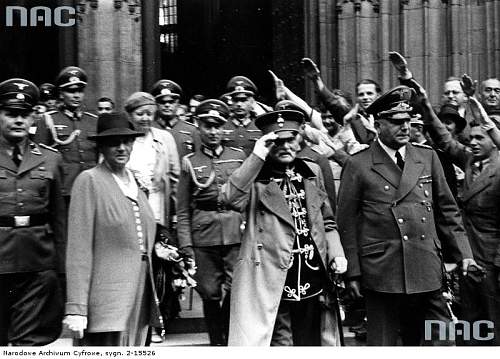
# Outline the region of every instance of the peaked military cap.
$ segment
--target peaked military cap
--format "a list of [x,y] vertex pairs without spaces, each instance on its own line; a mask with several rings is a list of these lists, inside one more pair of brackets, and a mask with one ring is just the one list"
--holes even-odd
[[302,112],[294,110],[278,110],[263,114],[257,117],[254,124],[261,130],[264,135],[271,132],[275,132],[278,136],[278,138],[287,138],[295,136],[300,130],[300,128],[305,118]]
[[87,84],[87,75],[83,69],[73,66],[64,68],[57,77],[56,82],[57,88],[62,89],[67,88],[71,86],[77,86],[83,89]]
[[163,79],[158,81],[154,84],[152,89],[151,94],[157,99],[164,96],[169,96],[177,99],[182,96],[182,89],[176,82],[169,80]]
[[44,102],[45,101],[53,99],[56,99],[56,90],[55,85],[54,85],[50,83],[44,83],[39,86],[40,93],[40,101]]
[[233,76],[229,81],[226,87],[228,95],[233,96],[240,94],[244,94],[248,96],[254,96],[257,92],[257,88],[251,80],[244,76]]
[[8,108],[26,110],[30,110],[38,103],[39,95],[39,91],[36,85],[30,81],[19,78],[12,78],[0,83],[0,108]]
[[201,102],[196,108],[195,113],[196,118],[200,121],[208,121],[213,120],[220,124],[224,124],[227,120],[230,114],[230,111],[226,104],[219,100],[213,99],[209,99]]
[[458,107],[457,105],[451,104],[448,103],[441,106],[440,110],[437,116],[442,122],[446,119],[451,119],[456,124],[456,128],[457,132],[461,132],[465,128],[467,124],[465,118],[464,118],[459,114]]
[[409,113],[412,111],[412,107],[410,103],[414,94],[414,90],[406,86],[398,86],[388,91],[379,97],[367,108],[367,112],[374,115],[377,118],[386,118],[400,120],[410,119],[411,117]]
[[309,114],[300,106],[294,102],[289,100],[282,100],[277,103],[276,104],[274,110],[293,110],[298,111],[302,113],[306,121],[310,119]]

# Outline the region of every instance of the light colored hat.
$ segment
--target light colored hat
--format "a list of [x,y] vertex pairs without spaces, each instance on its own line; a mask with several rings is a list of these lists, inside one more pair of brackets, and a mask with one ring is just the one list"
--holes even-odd
[[156,105],[156,102],[154,98],[150,93],[142,92],[136,92],[129,96],[125,102],[125,110],[129,113],[130,113],[139,107],[146,105]]

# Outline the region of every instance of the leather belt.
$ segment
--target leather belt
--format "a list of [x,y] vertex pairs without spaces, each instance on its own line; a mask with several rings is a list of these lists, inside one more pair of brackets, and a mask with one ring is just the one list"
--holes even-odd
[[197,209],[207,211],[223,211],[227,209],[227,208],[223,203],[219,202],[196,202],[195,207]]
[[47,214],[34,214],[36,215],[14,216],[0,216],[0,227],[25,227],[38,226],[45,225],[48,221],[49,218]]

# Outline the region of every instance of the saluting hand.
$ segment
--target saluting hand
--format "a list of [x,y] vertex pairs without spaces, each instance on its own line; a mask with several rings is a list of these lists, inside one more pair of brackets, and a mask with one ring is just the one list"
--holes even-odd
[[264,135],[257,140],[254,147],[253,153],[257,156],[263,160],[265,160],[270,150],[274,145],[274,141],[278,138],[277,134],[273,132],[271,132],[265,135]]
[[397,52],[389,52],[389,59],[399,74],[399,77],[404,80],[408,80],[412,78],[412,74],[409,70],[407,61],[402,55]]
[[477,80],[473,81],[471,77],[466,74],[464,74],[460,83],[461,86],[463,91],[467,96],[471,97],[474,95],[476,88],[477,84]]
[[306,75],[311,78],[314,78],[320,75],[320,72],[316,64],[309,58],[304,58],[301,60],[301,64]]

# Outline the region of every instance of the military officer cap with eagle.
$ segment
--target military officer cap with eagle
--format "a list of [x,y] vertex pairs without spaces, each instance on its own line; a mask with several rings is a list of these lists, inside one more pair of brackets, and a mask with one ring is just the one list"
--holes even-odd
[[23,110],[32,110],[34,106],[38,103],[39,95],[39,89],[35,84],[27,80],[19,78],[12,78],[0,83],[0,108],[16,109]]
[[215,99],[208,99],[200,103],[196,109],[195,116],[198,121],[209,122],[214,122],[220,125],[226,123],[228,118],[230,115],[230,111],[226,104],[219,100]]
[[367,108],[367,112],[374,115],[376,120],[379,119],[387,119],[393,121],[405,121],[411,119],[410,113],[412,109],[411,103],[412,99],[415,95],[415,91],[407,86],[398,86],[388,91],[379,97]]
[[69,88],[84,88],[87,84],[88,79],[87,75],[84,70],[78,67],[70,66],[63,69],[59,74],[56,79],[56,85],[59,89],[63,90]]

